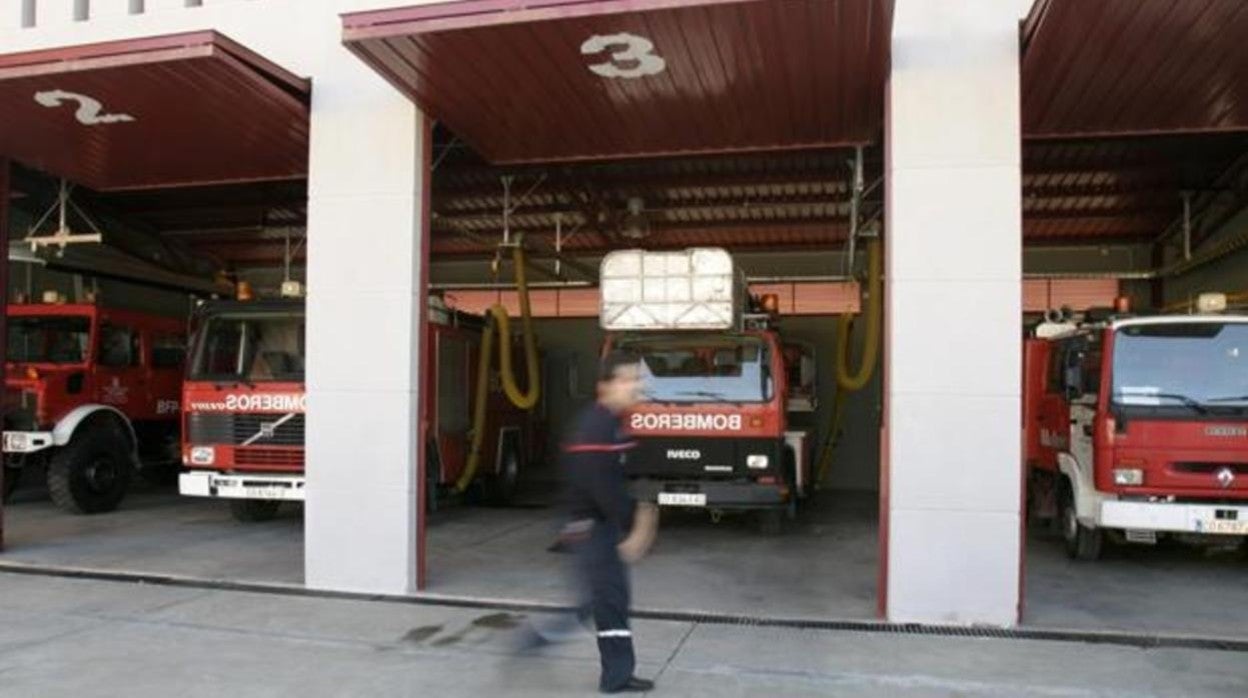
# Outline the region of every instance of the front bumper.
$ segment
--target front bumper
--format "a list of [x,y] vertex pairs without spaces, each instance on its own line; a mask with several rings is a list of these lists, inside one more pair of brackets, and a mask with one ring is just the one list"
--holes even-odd
[[1222,535],[1248,535],[1248,505],[1200,504],[1169,502],[1153,502],[1122,500],[1106,500],[1101,502],[1096,524],[1104,528],[1146,531]]
[[216,498],[294,501],[303,501],[306,478],[301,475],[235,474],[198,471],[182,473],[179,478],[179,493],[185,496],[210,497]]
[[49,432],[17,431],[3,431],[3,453],[30,454],[50,448],[54,445],[53,433]]
[[691,504],[684,498],[685,502],[673,505],[726,510],[737,509],[762,509],[783,507],[788,503],[789,491],[777,485],[768,485],[746,482],[727,482],[684,480],[667,481],[639,479],[633,481],[630,486],[633,495],[638,501],[658,502],[662,493],[685,495],[701,495],[705,497],[704,503]]

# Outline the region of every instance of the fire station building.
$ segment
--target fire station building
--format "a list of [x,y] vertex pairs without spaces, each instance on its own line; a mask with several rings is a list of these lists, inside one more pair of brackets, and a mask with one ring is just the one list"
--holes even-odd
[[[37,301],[48,291],[184,316],[194,304],[244,283],[262,299],[293,281],[306,288],[304,486],[302,508],[241,530],[217,501],[141,486],[95,529],[52,507],[28,471],[4,507],[2,564],[231,581],[353,593],[560,604],[543,562],[560,429],[593,392],[593,362],[602,345],[600,260],[615,250],[726,249],[753,293],[769,296],[783,336],[811,347],[812,378],[786,378],[813,390],[803,462],[820,484],[778,535],[762,535],[729,509],[666,508],[654,558],[638,567],[638,606],[666,611],[957,625],[1147,628],[1150,632],[1201,632],[1202,628],[1159,626],[1130,608],[1111,618],[1071,611],[1070,598],[1108,598],[1120,556],[1078,566],[1060,554],[1061,535],[1027,525],[1023,360],[1029,322],[1062,305],[1080,311],[1126,298],[1136,307],[1173,311],[1204,291],[1248,292],[1248,51],[1248,10],[1234,0],[1122,3],[1040,0],[4,0],[0,13],[0,221],[9,249],[8,297]],[[468,390],[432,393],[445,345],[426,331],[444,310],[478,316],[496,301],[520,314],[510,250],[519,244],[532,262],[526,294],[541,352],[543,455],[526,461],[520,488],[546,507],[480,507],[468,496],[433,503],[446,455],[427,448],[451,409],[467,412]],[[870,360],[870,306],[879,310],[875,370],[852,396],[837,396],[837,344],[847,344],[853,364]],[[1142,597],[1178,582],[1144,552],[1128,560],[1149,570],[1129,587]],[[1209,578],[1210,605],[1237,586],[1218,563],[1183,562]],[[187,513],[216,523],[158,542],[147,536]],[[97,551],[153,547],[140,561]],[[26,244],[47,231],[89,239]],[[877,287],[869,281],[870,253],[882,248]]]

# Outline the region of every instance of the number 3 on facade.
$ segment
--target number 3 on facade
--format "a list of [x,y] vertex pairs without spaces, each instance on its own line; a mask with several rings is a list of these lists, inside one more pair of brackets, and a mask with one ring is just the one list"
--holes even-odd
[[666,66],[665,60],[653,52],[654,46],[653,42],[646,38],[626,33],[609,35],[596,35],[591,37],[581,45],[582,55],[593,56],[609,50],[608,60],[598,63],[591,64],[587,67],[597,75],[609,78],[625,78],[634,79],[657,74],[663,71]]

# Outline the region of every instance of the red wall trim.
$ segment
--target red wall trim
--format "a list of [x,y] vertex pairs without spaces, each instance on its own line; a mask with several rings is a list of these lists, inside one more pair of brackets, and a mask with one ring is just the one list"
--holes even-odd
[[416,445],[417,474],[417,509],[416,532],[417,557],[416,584],[418,591],[426,588],[426,557],[427,539],[426,533],[427,469],[425,449],[429,427],[425,396],[431,386],[427,385],[430,346],[428,340],[428,282],[430,270],[432,150],[433,122],[423,114],[419,114],[417,127],[420,131],[419,159],[417,165],[420,169],[420,194],[418,215],[420,243],[417,263],[419,268],[419,298],[417,303],[418,323],[417,409],[418,441]]
[[[8,212],[10,201],[10,161],[6,158],[0,156],[0,249],[7,250],[9,241]],[[7,360],[7,315],[0,315],[0,386],[5,382],[4,367]],[[0,307],[7,307],[8,275],[9,264],[0,264]],[[4,522],[3,499],[0,497],[0,551],[4,550]],[[2,491],[3,467],[0,467],[0,491]]]

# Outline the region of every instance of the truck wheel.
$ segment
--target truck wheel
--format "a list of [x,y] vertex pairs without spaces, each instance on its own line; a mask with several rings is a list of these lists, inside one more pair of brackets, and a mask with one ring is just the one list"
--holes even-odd
[[262,522],[272,520],[277,514],[281,504],[281,500],[232,499],[230,503],[230,510],[233,517],[236,521],[247,523]]
[[799,505],[799,494],[797,486],[797,467],[795,454],[787,448],[784,453],[784,475],[790,491],[789,499],[784,511],[785,518],[789,521],[794,521],[797,517]]
[[509,439],[504,449],[498,472],[486,479],[485,484],[486,501],[495,506],[507,506],[513,499],[517,488],[521,466],[521,459],[516,439]]
[[17,489],[20,479],[22,468],[13,467],[5,465],[3,468],[3,491],[2,496],[4,501],[7,501],[12,493]]
[[2,495],[5,502],[17,488],[21,480],[22,472],[24,468],[7,465],[3,465],[3,490]]
[[1059,515],[1066,552],[1069,557],[1082,561],[1094,561],[1100,557],[1104,541],[1103,531],[1086,527],[1078,522],[1073,494],[1068,484],[1063,481],[1060,497]]
[[758,523],[760,534],[771,536],[778,535],[783,531],[784,509],[774,508],[776,509],[766,509],[758,512]]
[[54,453],[48,466],[47,483],[51,498],[56,505],[67,512],[78,514],[95,514],[115,510],[125,495],[130,481],[133,466],[128,446],[124,437],[108,425],[97,423],[92,425],[86,425],[75,433],[68,444]]

